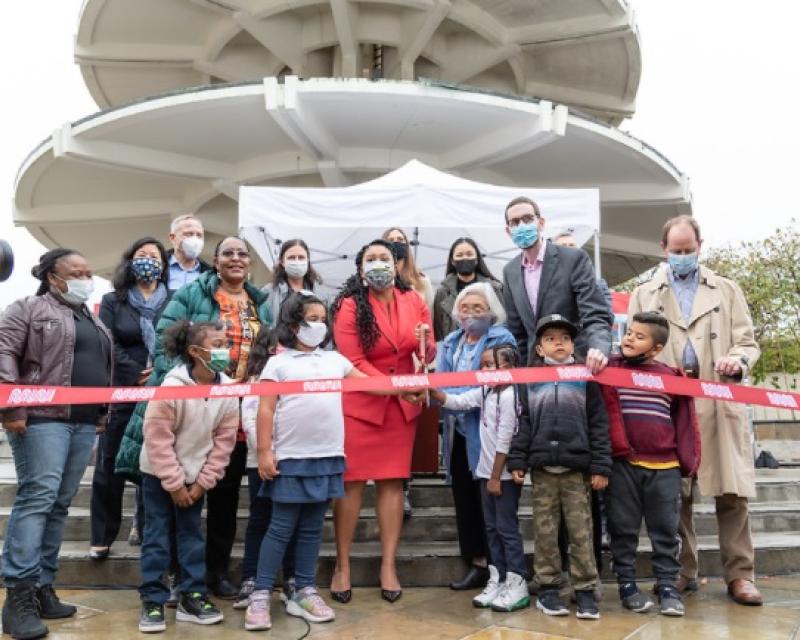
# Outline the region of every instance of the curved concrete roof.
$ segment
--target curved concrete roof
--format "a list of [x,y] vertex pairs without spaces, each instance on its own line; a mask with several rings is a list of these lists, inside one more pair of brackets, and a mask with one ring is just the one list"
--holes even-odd
[[507,98],[410,82],[323,79],[302,81],[290,76],[283,85],[271,77],[262,82],[180,92],[107,111],[63,127],[33,151],[20,170],[15,184],[14,219],[48,247],[67,246],[83,251],[99,273],[109,272],[128,240],[147,234],[166,236],[170,219],[181,213],[197,212],[212,238],[237,232],[238,185],[340,186],[372,179],[415,158],[437,168],[487,183],[533,187],[598,187],[601,193],[603,272],[611,282],[627,279],[653,264],[660,254],[657,238],[665,218],[692,210],[687,179],[662,156],[643,143],[603,123],[574,115],[549,102]]
[[180,88],[226,82],[239,82],[274,76],[373,78],[377,66],[382,78],[409,80],[428,78],[511,94],[543,98],[575,107],[615,125],[632,114],[641,71],[640,48],[632,12],[624,0],[86,0],[81,12],[74,54],[90,91],[101,109]]

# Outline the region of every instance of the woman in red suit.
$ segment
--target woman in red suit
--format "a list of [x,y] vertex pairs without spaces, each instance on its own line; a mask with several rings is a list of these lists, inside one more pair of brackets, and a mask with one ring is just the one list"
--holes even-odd
[[[409,478],[416,420],[422,408],[396,396],[377,396],[364,393],[348,393],[343,395],[346,465],[345,478],[345,497],[334,502],[334,516],[337,550],[337,560],[331,587],[332,598],[344,604],[351,599],[350,550],[359,515],[366,481],[373,480],[376,486],[376,508],[382,548],[381,579],[381,596],[391,603],[403,594],[396,573],[396,553],[403,520],[403,479]],[[384,240],[376,240],[361,249],[356,257],[357,273],[350,277],[333,303],[333,331],[337,349],[366,375],[392,375],[413,374],[415,370],[413,355],[421,356],[421,340],[425,340],[425,356],[429,362],[435,358],[435,346],[430,329],[430,314],[424,301],[409,285],[396,275],[394,247]]]

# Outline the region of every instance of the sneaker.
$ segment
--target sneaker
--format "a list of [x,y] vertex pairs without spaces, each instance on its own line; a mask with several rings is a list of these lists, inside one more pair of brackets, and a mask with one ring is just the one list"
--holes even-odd
[[286,604],[293,598],[296,592],[296,582],[294,577],[290,577],[285,579],[280,592],[279,596],[282,602]]
[[221,611],[207,598],[206,594],[198,592],[187,593],[182,594],[177,608],[176,617],[176,621],[183,622],[190,622],[202,625],[209,625],[218,623],[222,621],[224,617]]
[[569,614],[569,610],[562,599],[557,588],[546,588],[540,587],[538,593],[536,606],[541,611],[547,615],[552,616],[565,616]]
[[297,617],[301,617],[310,622],[320,623],[335,620],[335,612],[329,607],[318,593],[315,587],[308,586],[295,592],[293,596],[286,604],[286,610],[288,614]]
[[576,617],[580,619],[590,619],[595,620],[600,618],[599,610],[594,590],[576,590],[575,593],[577,606],[576,613]]
[[180,593],[177,586],[178,582],[177,576],[174,574],[168,574],[167,578],[167,582],[170,594],[165,604],[165,606],[172,608],[176,608],[180,600]]
[[153,633],[164,632],[166,629],[166,624],[163,606],[155,602],[145,601],[142,604],[138,627],[139,631],[143,633]]
[[653,601],[648,598],[646,594],[639,589],[635,582],[624,583],[619,586],[619,592],[623,607],[628,609],[637,613],[643,613],[651,609],[654,605]]
[[526,581],[524,577],[518,574],[509,571],[506,575],[506,579],[503,588],[491,603],[491,608],[496,611],[510,612],[530,606],[530,598]]
[[238,610],[242,610],[247,609],[251,595],[255,589],[255,580],[252,578],[244,579],[241,584],[239,593],[236,600],[233,605],[233,609]]
[[499,574],[495,566],[489,565],[489,572],[490,576],[486,586],[482,592],[477,596],[473,598],[472,603],[475,608],[486,608],[490,607],[492,602],[497,598],[504,587],[504,583],[499,582]]
[[252,593],[250,597],[250,601],[245,614],[244,628],[249,631],[266,630],[271,629],[270,603],[271,605],[271,593],[266,590],[257,590]]
[[685,610],[680,594],[674,586],[668,585],[661,585],[658,589],[658,595],[660,607],[660,612],[662,615],[678,617],[684,616]]

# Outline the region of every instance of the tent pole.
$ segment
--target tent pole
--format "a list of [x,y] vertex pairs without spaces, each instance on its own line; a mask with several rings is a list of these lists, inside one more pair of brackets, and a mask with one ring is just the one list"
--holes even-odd
[[602,278],[601,271],[601,259],[600,240],[600,236],[599,231],[596,231],[594,235],[594,258],[596,277],[598,279]]
[[415,227],[413,234],[413,240],[414,258],[416,262],[418,256],[419,238],[419,227]]

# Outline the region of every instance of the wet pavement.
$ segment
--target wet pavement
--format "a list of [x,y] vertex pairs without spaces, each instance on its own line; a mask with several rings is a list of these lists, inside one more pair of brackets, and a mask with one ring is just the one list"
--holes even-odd
[[[532,608],[508,614],[475,609],[470,604],[472,593],[459,593],[439,588],[406,589],[401,600],[393,605],[380,600],[378,589],[356,589],[349,605],[333,604],[337,613],[336,622],[311,626],[309,638],[340,640],[444,640],[459,639],[482,640],[557,640],[579,639],[602,640],[737,639],[780,640],[800,638],[800,576],[761,578],[757,583],[765,597],[764,607],[744,607],[733,603],[727,598],[721,581],[713,580],[701,588],[700,592],[686,598],[686,618],[667,618],[656,613],[637,614],[622,610],[613,584],[604,585],[600,621],[578,620],[574,617],[550,618]],[[62,599],[79,606],[77,618],[61,621],[49,621],[50,637],[59,640],[86,640],[144,638],[137,630],[138,598],[135,591],[59,590]],[[250,633],[243,631],[243,612],[231,610],[229,602],[223,608],[226,618],[222,624],[208,627],[174,622],[174,611],[168,610],[168,631],[157,637],[225,640],[249,636],[288,640],[299,640],[309,631],[304,621],[287,616],[277,598],[273,605],[273,628],[270,632]],[[642,583],[643,589],[649,590],[650,584]]]

